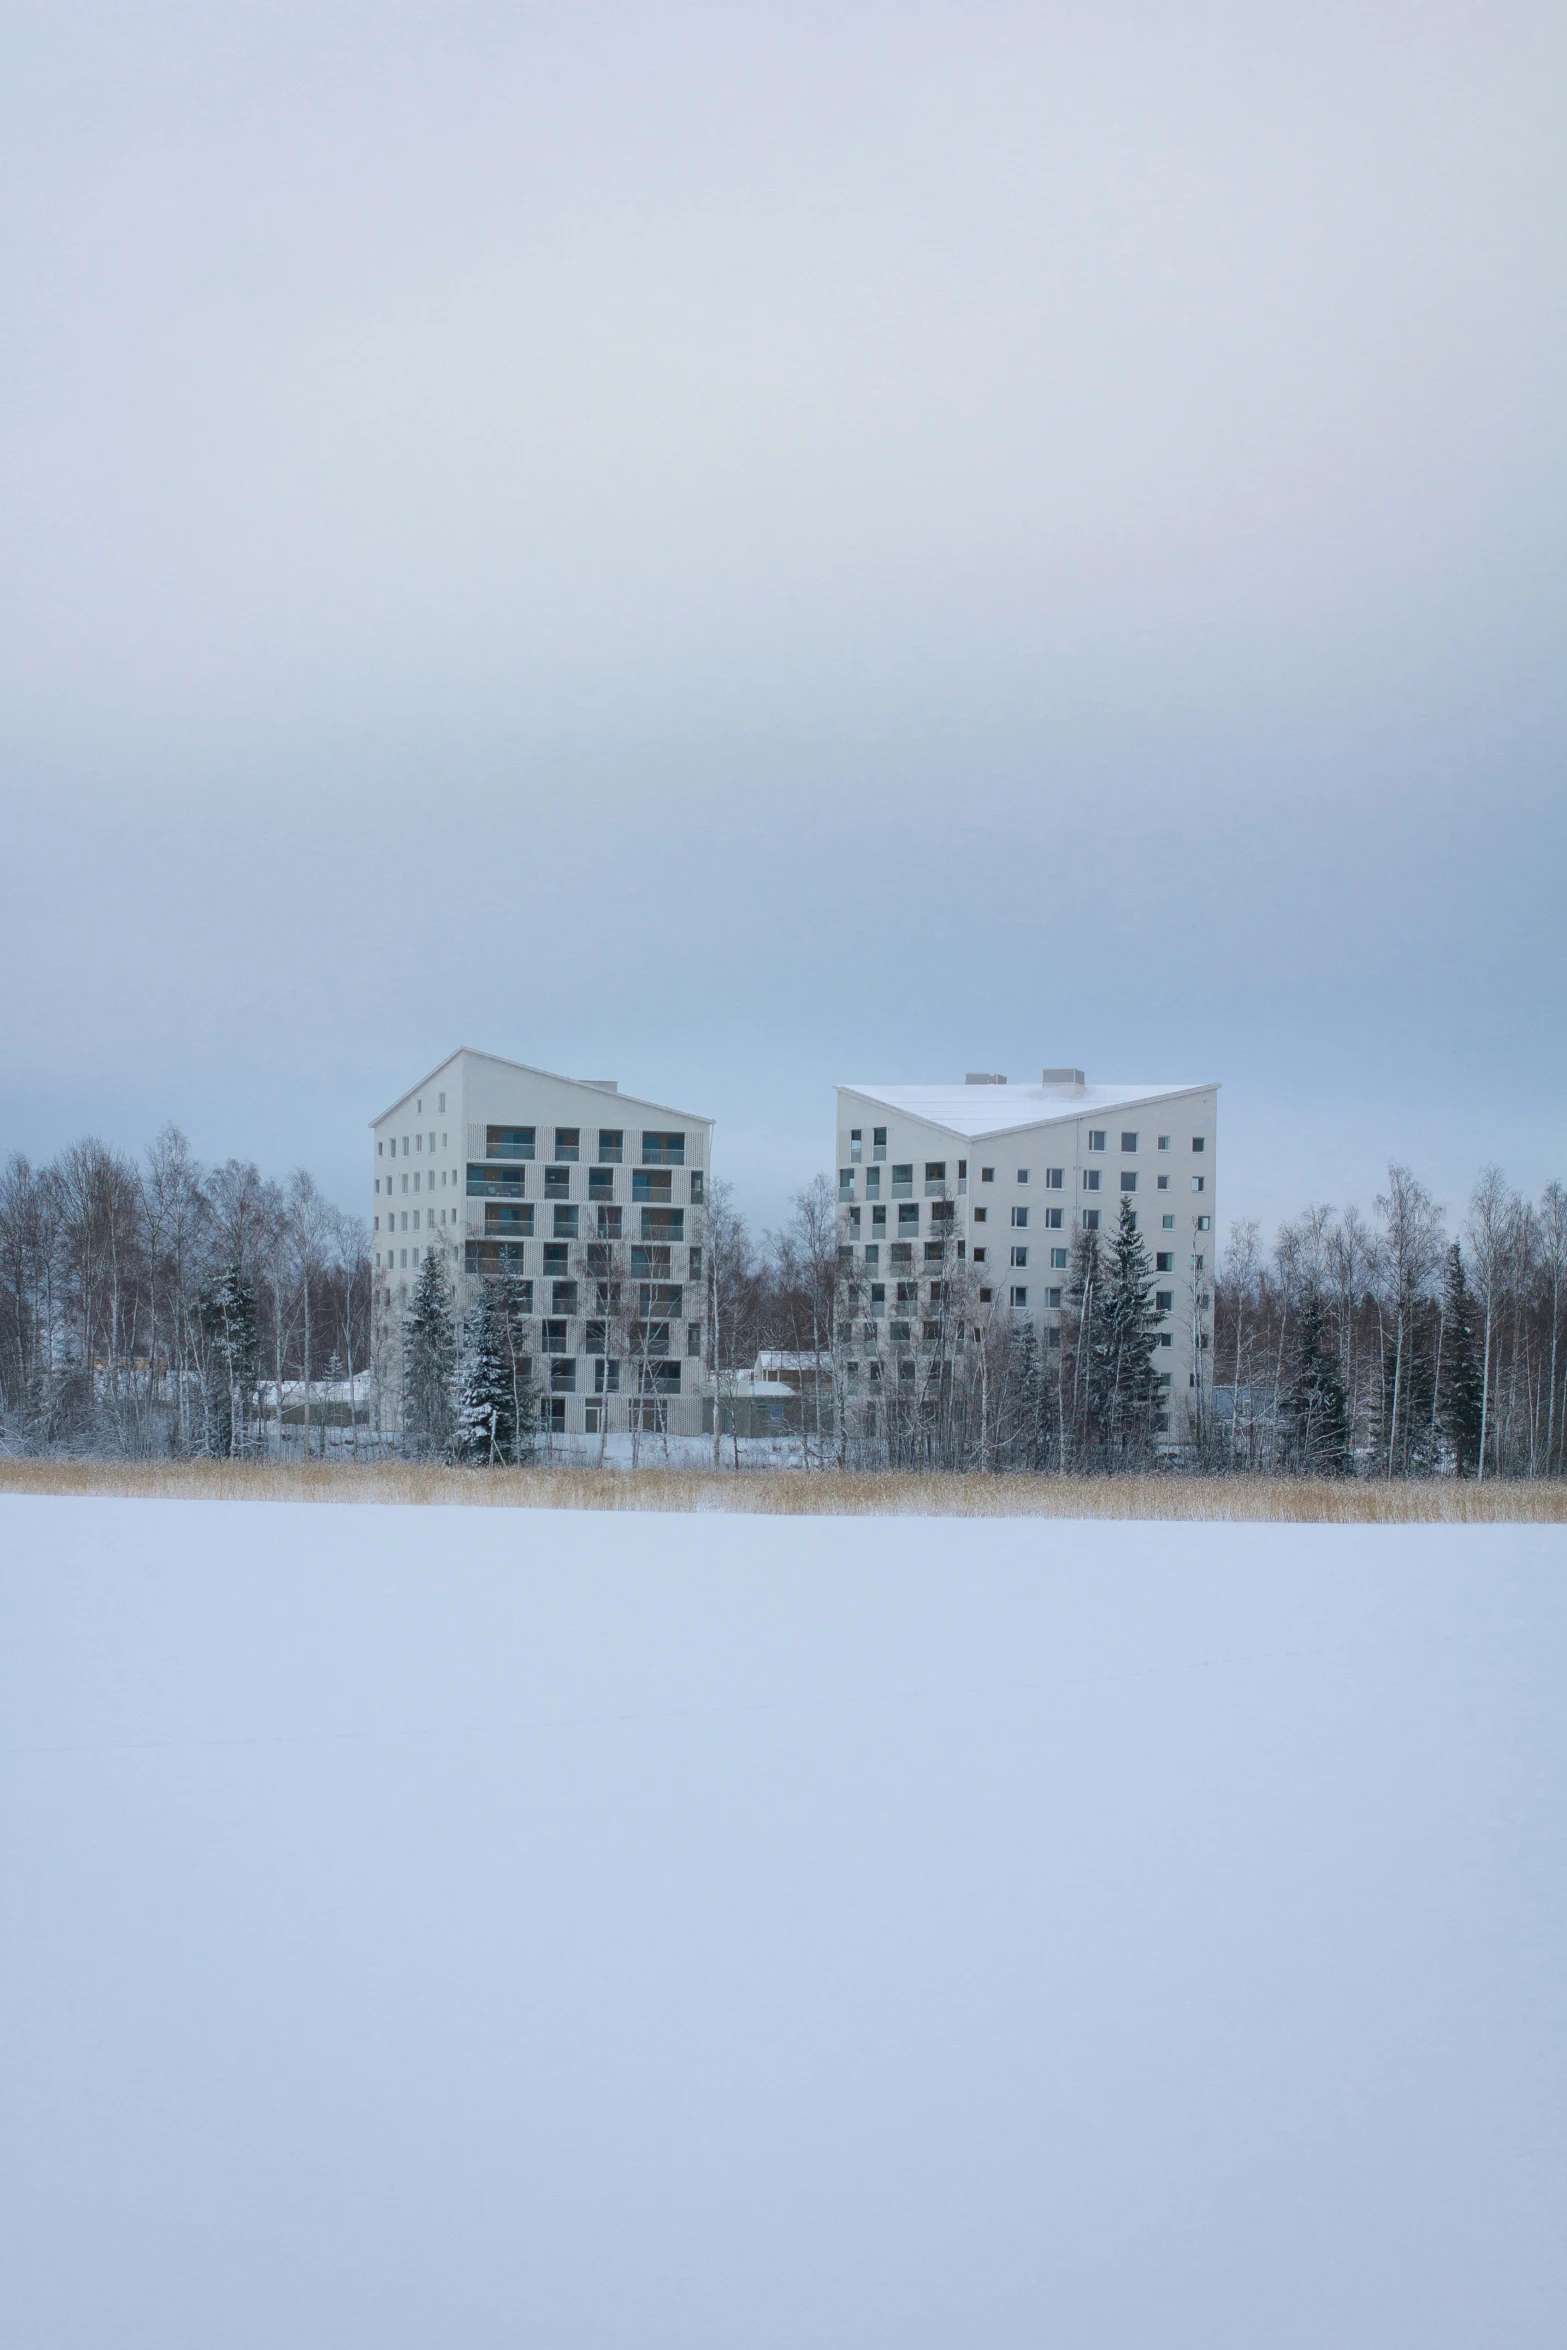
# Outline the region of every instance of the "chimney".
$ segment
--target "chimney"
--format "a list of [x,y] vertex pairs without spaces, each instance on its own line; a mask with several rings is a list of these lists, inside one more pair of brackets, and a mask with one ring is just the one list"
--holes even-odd
[[1048,1068],[1042,1070],[1041,1083],[1044,1093],[1065,1098],[1081,1098],[1087,1089],[1084,1072],[1078,1068],[1062,1067]]
[[1004,1074],[970,1072],[965,1075],[965,1084],[970,1086],[989,1085],[1005,1085],[1008,1081]]

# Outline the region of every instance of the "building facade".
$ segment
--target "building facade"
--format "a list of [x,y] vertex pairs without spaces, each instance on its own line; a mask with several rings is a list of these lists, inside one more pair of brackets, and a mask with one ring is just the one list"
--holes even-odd
[[384,1420],[397,1421],[396,1359],[408,1300],[425,1252],[440,1250],[453,1283],[459,1320],[483,1278],[509,1275],[518,1285],[543,1427],[566,1435],[642,1426],[695,1435],[702,1431],[705,1378],[704,1257],[712,1120],[621,1093],[611,1080],[573,1080],[467,1048],[457,1051],[372,1122],[372,1247]]
[[846,1397],[865,1396],[862,1367],[881,1379],[890,1355],[907,1378],[923,1344],[948,1343],[949,1299],[957,1287],[980,1332],[998,1317],[1033,1324],[1042,1353],[1060,1349],[1074,1233],[1092,1229],[1112,1241],[1123,1199],[1129,1202],[1153,1268],[1158,1316],[1159,1433],[1173,1445],[1189,1439],[1204,1409],[1211,1349],[1216,1203],[1217,1085],[1089,1084],[1078,1069],[1046,1069],[1036,1084],[985,1074],[948,1086],[839,1085],[837,1092],[836,1168],[839,1258],[852,1300],[839,1329]]

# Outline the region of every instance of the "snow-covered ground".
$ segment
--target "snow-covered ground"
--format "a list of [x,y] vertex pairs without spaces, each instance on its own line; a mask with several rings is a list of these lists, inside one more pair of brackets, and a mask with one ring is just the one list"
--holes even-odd
[[784,1519],[20,1499],[0,1498],[0,2323],[7,2350],[697,2350],[1087,2346],[1168,2350],[1556,2350],[1567,2305],[1567,1731],[1567,1538],[1553,1530]]

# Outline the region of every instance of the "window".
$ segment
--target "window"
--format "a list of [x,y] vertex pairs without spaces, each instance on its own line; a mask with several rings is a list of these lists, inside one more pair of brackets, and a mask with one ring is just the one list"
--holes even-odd
[[1028,1262],[1028,1245],[1015,1245],[1011,1248],[1010,1255],[1011,1265],[1016,1268],[1026,1267]]
[[613,1197],[614,1175],[611,1167],[595,1166],[589,1169],[588,1184],[588,1194],[590,1202],[609,1200]]
[[1191,1146],[1193,1153],[1202,1153],[1205,1149],[1205,1136],[1193,1136]]
[[1191,1187],[1193,1194],[1199,1194],[1205,1191],[1205,1175],[1194,1175],[1191,1181]]
[[1057,1167],[1052,1167],[1045,1170],[1045,1188],[1055,1190],[1060,1190],[1064,1188],[1064,1169]]
[[1168,1313],[1173,1311],[1174,1299],[1172,1290],[1162,1289],[1156,1291],[1155,1302],[1156,1310],[1162,1313]]
[[420,1211],[416,1208],[413,1212],[413,1228],[416,1232],[420,1229]]
[[867,1268],[879,1266],[879,1244],[873,1242],[866,1244],[864,1251],[864,1261]]
[[1170,1179],[1168,1175],[1160,1173],[1156,1178],[1156,1186],[1158,1190],[1166,1192],[1169,1188]]
[[1026,1185],[1029,1181],[1029,1169],[1025,1167],[1016,1169],[1016,1180],[1019,1185]]
[[1157,1342],[1159,1347],[1168,1349],[1173,1347],[1173,1335],[1168,1332],[1158,1333]]
[[941,1262],[944,1255],[944,1243],[939,1239],[926,1241],[924,1249],[924,1261],[928,1264]]
[[631,1251],[631,1272],[634,1279],[669,1279],[671,1267],[670,1249],[661,1247],[632,1247]]
[[915,1306],[918,1301],[918,1284],[914,1281],[902,1281],[896,1284],[895,1294],[897,1304],[903,1308]]
[[892,1342],[907,1344],[911,1338],[911,1326],[908,1321],[893,1320],[889,1326],[889,1335]]
[[885,1230],[887,1219],[887,1210],[885,1205],[874,1205],[871,1212],[872,1228],[876,1230]]
[[645,1131],[642,1135],[642,1164],[653,1166],[683,1166],[685,1162],[685,1137],[683,1133]]
[[531,1237],[534,1229],[532,1206],[490,1201],[486,1201],[484,1212],[484,1227],[486,1234],[526,1237]]
[[986,1304],[991,1303],[993,1296],[993,1290],[988,1287],[981,1287],[979,1291],[979,1303]]
[[1167,1152],[1171,1145],[1171,1137],[1167,1134],[1157,1136],[1157,1149],[1162,1152]]
[[546,1353],[561,1354],[567,1352],[567,1323],[563,1320],[546,1320],[542,1325],[542,1342]]
[[423,1141],[423,1135],[415,1135],[414,1142],[416,1154],[422,1153]]
[[580,1133],[579,1128],[557,1127],[555,1131],[554,1159],[558,1162],[576,1162],[579,1157]]
[[676,1208],[644,1207],[641,1211],[641,1238],[665,1242],[683,1240],[684,1210]]
[[1029,1221],[1029,1209],[1027,1205],[1014,1205],[1011,1211],[1011,1223],[1014,1228],[1027,1228]]
[[[464,1270],[468,1273],[490,1274],[519,1271],[523,1260],[523,1249],[519,1243],[468,1240],[464,1246]],[[524,1312],[532,1312],[531,1283],[522,1283],[525,1295]]]
[[1101,1185],[1101,1172],[1097,1169],[1084,1169],[1082,1176],[1082,1186],[1085,1191],[1093,1192],[1099,1190]]
[[1173,1214],[1167,1214],[1162,1215],[1161,1221],[1162,1229],[1169,1231],[1174,1231],[1176,1219]]
[[1063,1292],[1060,1286],[1049,1287],[1045,1294],[1045,1305],[1052,1310],[1058,1310],[1062,1307],[1063,1299]]
[[975,1265],[983,1265],[987,1260],[987,1248],[983,1246],[976,1246],[972,1253],[972,1260]]
[[577,1239],[579,1231],[579,1209],[574,1205],[556,1205],[553,1210],[553,1230],[556,1238]]
[[543,1246],[543,1269],[546,1276],[565,1276],[569,1268],[569,1252],[565,1243],[547,1243]]
[[1068,1265],[1068,1252],[1066,1248],[1058,1246],[1050,1249],[1050,1264],[1052,1270],[1066,1270]]
[[378,1156],[384,1155],[384,1140],[378,1140],[377,1145],[377,1150]]
[[1157,1273],[1168,1273],[1173,1272],[1174,1258],[1172,1251],[1158,1251],[1155,1257],[1155,1269]]
[[1046,1343],[1047,1349],[1059,1349],[1062,1342],[1062,1335],[1059,1326],[1049,1326],[1046,1331]]
[[1120,1138],[1120,1149],[1123,1154],[1137,1154],[1139,1139],[1137,1130],[1122,1130]]
[[703,1204],[704,1199],[704,1173],[695,1169],[690,1175],[690,1198],[693,1205]]
[[913,1183],[913,1163],[893,1163],[891,1170],[891,1191],[894,1198],[911,1196]]
[[535,1130],[532,1126],[487,1126],[485,1155],[488,1159],[509,1161],[532,1160],[535,1155]]
[[1046,1208],[1043,1213],[1045,1228],[1058,1230],[1063,1228],[1064,1210],[1060,1207],[1052,1206]]
[[693,1321],[687,1325],[687,1351],[689,1356],[700,1357],[702,1350],[702,1324],[698,1321]]
[[926,1320],[922,1326],[922,1337],[927,1342],[933,1342],[939,1340],[941,1333],[941,1326],[939,1320]]
[[576,1363],[573,1358],[553,1359],[550,1366],[550,1384],[552,1392],[561,1395],[576,1392]]
[[556,1281],[552,1284],[551,1299],[552,1313],[558,1316],[572,1317],[578,1313],[578,1284],[570,1279]]
[[873,1128],[873,1147],[874,1155],[877,1160],[885,1160],[887,1144],[887,1130],[884,1126]]
[[604,1241],[618,1241],[623,1235],[623,1211],[621,1207],[600,1205],[596,1213],[596,1228],[599,1238]]
[[547,1200],[559,1200],[570,1196],[570,1171],[568,1167],[551,1165],[545,1169],[545,1196]]
[[919,1221],[919,1208],[917,1204],[900,1204],[898,1215],[898,1224],[900,1229],[917,1228]]
[[848,1219],[850,1231],[857,1233],[861,1227],[861,1209],[857,1206],[851,1206],[848,1212]]
[[402,1175],[401,1182],[401,1187],[404,1194],[408,1193],[409,1187],[409,1177],[406,1172]]
[[933,1203],[930,1210],[932,1226],[938,1226],[945,1223],[950,1225],[955,1219],[956,1203],[948,1198]]
[[700,1246],[690,1248],[689,1255],[689,1271],[691,1279],[695,1282],[702,1278],[702,1250]]
[[912,1244],[905,1241],[896,1241],[890,1244],[890,1262],[895,1267],[910,1265],[913,1257]]
[[444,1114],[446,1109],[446,1096],[444,1092],[438,1094],[438,1114]]
[[1085,1230],[1096,1231],[1100,1226],[1100,1211],[1096,1209],[1088,1209],[1083,1211],[1083,1226]]
[[683,1311],[683,1289],[680,1284],[671,1282],[643,1282],[638,1288],[638,1316],[642,1321],[679,1319]]
[[632,1203],[667,1204],[672,1200],[672,1174],[666,1170],[650,1170],[638,1168],[632,1174]]
[[1211,1217],[1205,1214],[1197,1217],[1196,1224],[1198,1231],[1207,1232],[1211,1227]]
[[854,1191],[854,1170],[852,1166],[839,1169],[839,1197],[840,1201],[852,1198]]
[[857,1164],[863,1160],[863,1129],[853,1129],[850,1134],[850,1155],[851,1161]]
[[1088,1140],[1088,1146],[1091,1152],[1103,1152],[1106,1147],[1106,1130],[1093,1129],[1089,1131]]
[[1010,1299],[1011,1305],[1015,1308],[1026,1308],[1028,1301],[1028,1291],[1026,1286],[1012,1285]]
[[993,1166],[981,1166],[981,1182],[990,1183],[995,1180],[995,1170]]
[[977,1224],[986,1222],[988,1218],[988,1210],[984,1207],[975,1207],[973,1211],[973,1221]]
[[622,1163],[623,1154],[624,1130],[599,1129],[597,1161],[606,1166]]
[[880,1195],[881,1169],[874,1165],[864,1170],[864,1190],[866,1199],[874,1199]]
[[521,1169],[470,1163],[467,1167],[466,1188],[468,1197],[522,1199],[525,1191],[525,1176]]
[[597,1394],[618,1394],[620,1385],[620,1365],[618,1360],[608,1359],[595,1362],[594,1388]]
[[939,1196],[946,1186],[946,1162],[925,1162],[924,1171],[925,1196]]
[[870,1288],[870,1305],[873,1313],[885,1308],[886,1298],[886,1287],[884,1283],[871,1283]]
[[1136,1171],[1123,1169],[1120,1174],[1120,1189],[1123,1194],[1135,1193],[1138,1186],[1138,1176]]

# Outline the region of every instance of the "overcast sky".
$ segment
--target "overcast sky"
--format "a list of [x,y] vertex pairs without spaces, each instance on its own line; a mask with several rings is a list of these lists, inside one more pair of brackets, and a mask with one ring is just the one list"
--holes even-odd
[[43,1154],[86,1127],[135,1145],[173,1116],[202,1153],[311,1164],[345,1203],[364,1204],[368,1118],[458,1041],[593,1075],[717,1116],[725,1165],[760,1220],[831,1154],[831,1084],[1080,1062],[1098,1079],[1222,1080],[1223,1217],[1372,1192],[1390,1155],[1410,1159],[1454,1205],[1487,1156],[1530,1187],[1566,1170],[1564,426],[1567,386],[1567,19],[1559,7],[732,6],[86,6],[0,7],[0,751],[4,814],[0,1144]]

